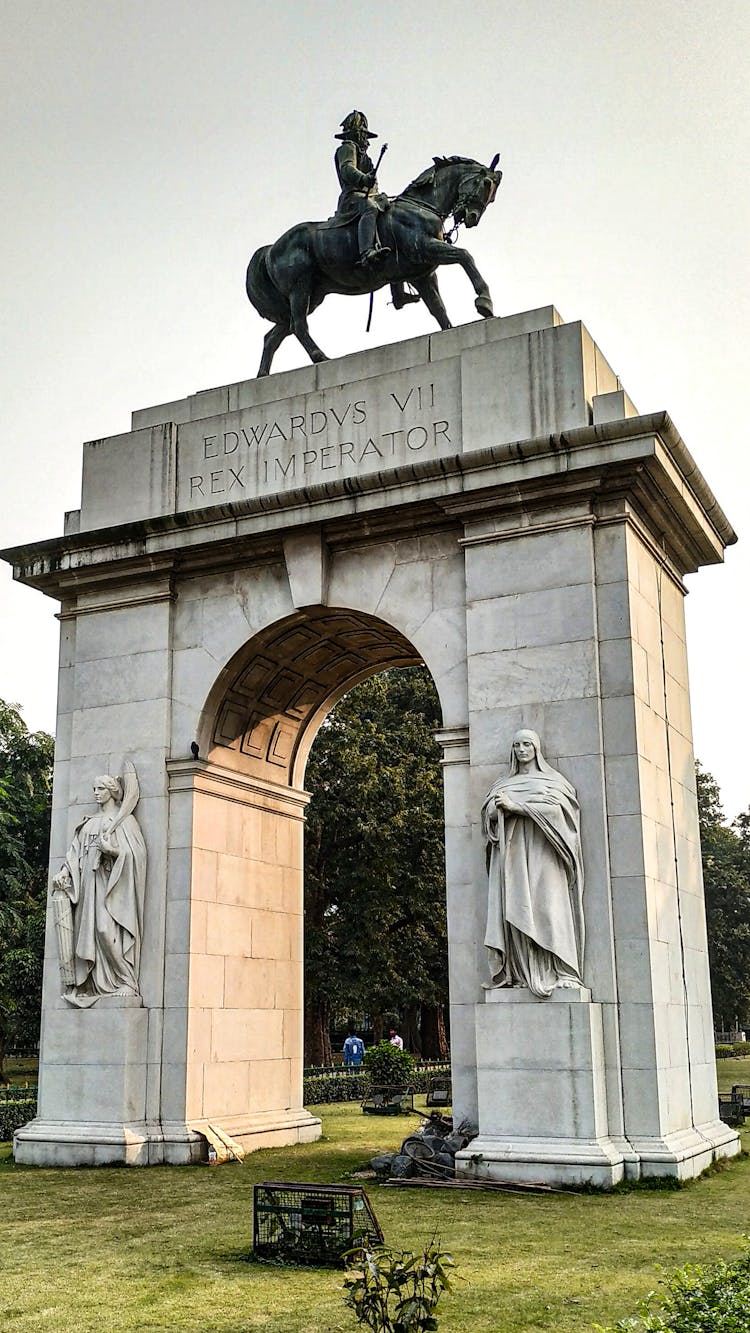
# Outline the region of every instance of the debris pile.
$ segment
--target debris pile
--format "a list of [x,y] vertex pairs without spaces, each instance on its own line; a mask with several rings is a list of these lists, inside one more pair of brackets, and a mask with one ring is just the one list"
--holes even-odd
[[477,1128],[467,1121],[462,1121],[454,1130],[453,1119],[434,1110],[419,1129],[404,1139],[398,1152],[379,1154],[371,1159],[371,1168],[383,1179],[405,1179],[420,1176],[447,1179],[455,1177],[455,1156],[476,1136]]

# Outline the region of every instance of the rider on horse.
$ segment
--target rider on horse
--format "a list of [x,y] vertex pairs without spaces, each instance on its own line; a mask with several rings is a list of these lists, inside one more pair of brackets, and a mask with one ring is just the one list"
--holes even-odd
[[[370,135],[363,113],[354,111],[345,119],[335,160],[342,188],[337,215],[323,222],[298,222],[270,245],[260,246],[251,257],[246,274],[246,290],[251,303],[273,325],[266,334],[258,375],[268,375],[275,352],[287,336],[293,333],[314,363],[327,359],[310,334],[307,318],[329,294],[352,295],[371,293],[390,284],[394,308],[421,299],[441,329],[452,327],[438,288],[436,270],[444,264],[461,265],[475,291],[475,308],[485,318],[494,314],[489,289],[468,250],[448,242],[443,229],[448,216],[469,228],[476,226],[495,197],[502,176],[495,157],[488,168],[469,157],[439,157],[400,194],[391,200],[377,192],[376,171],[366,152]],[[416,289],[411,293],[403,289],[407,281]]]
[[335,153],[335,165],[341,188],[335,218],[343,224],[358,218],[359,263],[368,270],[390,255],[390,249],[381,245],[377,231],[378,215],[384,213],[389,206],[388,196],[378,192],[375,166],[367,152],[369,141],[378,136],[369,131],[366,115],[354,109],[341,124],[342,132],[334,137],[343,141]]

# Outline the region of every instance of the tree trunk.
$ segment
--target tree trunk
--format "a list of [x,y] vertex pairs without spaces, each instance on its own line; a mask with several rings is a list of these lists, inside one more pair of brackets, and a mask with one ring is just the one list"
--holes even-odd
[[444,1013],[444,1008],[442,1004],[430,1006],[423,1006],[421,1014],[422,1054],[425,1059],[443,1060],[447,1059],[449,1053],[445,1030]]
[[307,1002],[305,1008],[305,1029],[304,1040],[305,1062],[306,1066],[327,1066],[333,1064],[329,1030],[329,1007],[326,1001],[312,1001]]
[[373,1040],[375,1045],[379,1044],[384,1038],[384,1018],[383,1013],[379,1012],[373,1015]]
[[418,1005],[407,1005],[404,1010],[403,1028],[401,1034],[403,1038],[405,1049],[417,1056],[422,1056],[422,1041],[419,1022],[420,1014],[420,1009]]

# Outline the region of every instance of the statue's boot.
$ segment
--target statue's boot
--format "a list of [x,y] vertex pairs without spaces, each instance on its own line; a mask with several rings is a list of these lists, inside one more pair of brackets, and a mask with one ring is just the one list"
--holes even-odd
[[391,249],[387,247],[373,247],[362,254],[359,261],[361,266],[366,269],[371,269],[377,266],[392,253]]
[[358,241],[360,256],[359,263],[366,271],[375,268],[392,253],[391,249],[380,244],[377,228],[378,213],[373,206],[367,206],[360,217],[358,225]]

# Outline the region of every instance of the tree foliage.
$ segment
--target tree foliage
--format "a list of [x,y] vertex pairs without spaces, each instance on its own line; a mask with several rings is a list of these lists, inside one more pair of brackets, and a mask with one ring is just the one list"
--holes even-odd
[[323,1035],[332,1009],[388,1015],[416,1006],[442,1006],[447,996],[443,803],[439,751],[432,732],[440,725],[440,709],[432,681],[424,668],[385,672],[356,686],[328,716],[313,746],[305,782],[313,794],[308,812],[305,847],[306,1013],[307,1059],[326,1061]]
[[750,1025],[750,810],[729,825],[725,822],[718,785],[712,777],[697,765],[697,785],[712,993],[714,1013],[720,1028],[731,1026],[736,1018],[741,1026]]
[[43,954],[53,750],[53,738],[43,732],[29,733],[18,708],[0,700],[0,1076],[6,1049],[10,1044],[33,1045],[38,1038]]

